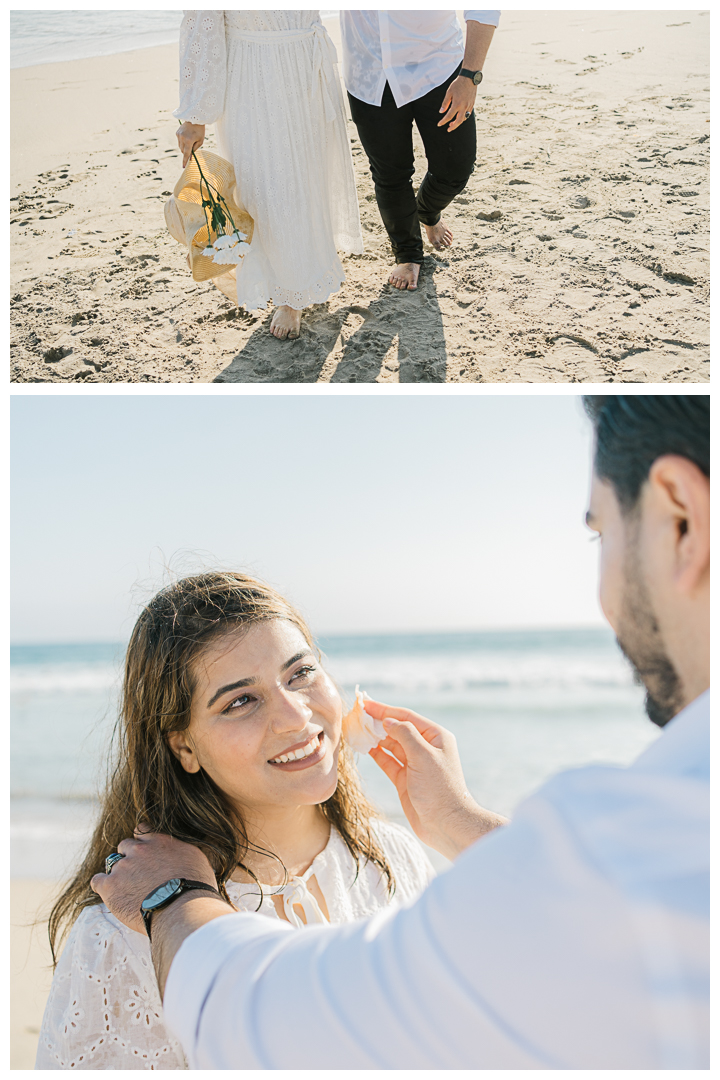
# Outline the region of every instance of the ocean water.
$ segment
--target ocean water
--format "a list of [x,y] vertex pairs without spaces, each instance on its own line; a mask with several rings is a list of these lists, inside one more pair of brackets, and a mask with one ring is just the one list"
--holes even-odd
[[[125,11],[81,10],[15,10],[10,12],[10,42],[11,68],[87,58],[177,42],[183,10],[129,10]],[[335,16],[337,11],[321,11],[323,17]]]
[[[320,640],[327,668],[352,702],[356,682],[376,699],[412,708],[451,729],[457,737],[469,790],[485,806],[509,816],[521,800],[557,771],[593,762],[628,765],[659,733],[644,715],[642,691],[635,685],[610,633],[600,629],[447,634],[328,637]],[[103,773],[103,757],[115,719],[123,649],[119,644],[16,646],[11,651],[11,874],[18,877],[56,877],[68,872],[86,841],[96,807],[95,799]],[[404,820],[394,788],[369,757],[359,757],[359,766],[368,794],[393,820]]]

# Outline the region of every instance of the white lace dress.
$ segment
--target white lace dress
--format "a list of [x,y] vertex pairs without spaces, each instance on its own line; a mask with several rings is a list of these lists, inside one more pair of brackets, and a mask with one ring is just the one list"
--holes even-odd
[[337,250],[360,254],[363,249],[359,214],[336,51],[316,11],[185,11],[180,34],[180,105],[174,116],[196,124],[215,124],[220,154],[234,165],[240,202],[255,220],[251,249],[237,270],[237,299],[248,309],[264,307],[268,300],[298,309],[326,301],[346,280]]
[[[86,1069],[143,1070],[188,1068],[180,1045],[166,1029],[147,937],[122,925],[102,903],[83,910],[73,928],[58,963],[43,1017],[35,1069]],[[302,878],[292,878],[283,893],[284,909],[296,926],[302,926],[295,909],[302,908],[308,924],[327,921],[305,884],[314,874],[326,902],[331,923],[348,922],[374,913],[389,905],[411,902],[435,874],[417,839],[406,829],[387,822],[375,821],[374,828],[396,878],[396,893],[389,901],[384,877],[373,863],[362,867],[356,879],[356,867],[343,840],[333,827],[327,847],[317,856]],[[259,911],[271,918],[280,918],[266,887],[261,906],[256,885],[227,882],[228,895],[239,910]]]

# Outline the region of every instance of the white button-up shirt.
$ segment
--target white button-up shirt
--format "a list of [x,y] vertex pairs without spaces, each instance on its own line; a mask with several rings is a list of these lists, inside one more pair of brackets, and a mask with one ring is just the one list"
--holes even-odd
[[[464,50],[462,30],[454,12],[444,11],[359,11],[345,10],[339,12],[343,47],[343,71],[346,88],[351,95],[367,103],[380,106],[386,81],[390,85],[396,104],[400,107],[422,96],[445,81],[463,60]],[[495,26],[499,23],[500,11],[463,11],[466,22],[471,20]]]
[[264,916],[240,913],[213,920],[186,939],[171,965],[164,1004],[165,1020],[184,1047],[192,1069],[709,1069],[709,695],[708,691],[680,713],[630,768],[591,766],[559,774],[519,808],[511,825],[496,829],[469,849],[409,906],[343,926],[295,928],[273,925]]

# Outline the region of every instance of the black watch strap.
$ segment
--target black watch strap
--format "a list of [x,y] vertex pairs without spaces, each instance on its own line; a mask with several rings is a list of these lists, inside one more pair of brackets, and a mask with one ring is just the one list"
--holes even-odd
[[[212,892],[219,897],[222,896],[217,889],[204,882],[196,881],[188,879],[180,879],[180,887],[166,900],[152,909],[146,910],[141,906],[141,913],[149,941],[151,938],[151,931],[150,926],[152,917],[155,912],[163,909],[168,906],[176,899],[187,892],[194,890],[200,890]],[[149,899],[161,886],[157,886],[145,899]]]
[[469,78],[475,85],[479,85],[482,81],[483,77],[483,72],[480,70],[476,71],[472,71],[468,69],[461,68],[459,75]]

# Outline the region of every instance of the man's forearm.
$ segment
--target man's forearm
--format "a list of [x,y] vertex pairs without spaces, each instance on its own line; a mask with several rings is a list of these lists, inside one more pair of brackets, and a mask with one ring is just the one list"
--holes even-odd
[[463,67],[472,71],[482,70],[495,30],[495,26],[478,22],[470,19],[467,23],[466,45],[463,63]]
[[509,823],[509,819],[487,810],[468,797],[469,805],[465,807],[458,807],[457,813],[451,816],[445,826],[441,854],[453,861],[467,848],[483,836],[498,827]]
[[172,961],[186,938],[208,922],[220,916],[231,914],[235,911],[224,901],[197,890],[182,895],[166,907],[154,913],[151,922],[151,950],[161,996],[164,997],[165,986]]

